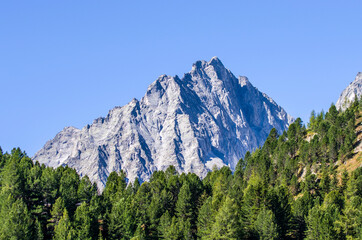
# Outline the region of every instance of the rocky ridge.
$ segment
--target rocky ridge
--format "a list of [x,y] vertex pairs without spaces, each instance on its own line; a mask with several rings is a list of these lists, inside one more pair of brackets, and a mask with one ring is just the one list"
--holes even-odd
[[359,99],[360,99],[362,95],[362,72],[359,72],[356,77],[354,81],[350,83],[350,84],[341,94],[339,98],[336,103],[337,110],[338,109],[344,110],[347,109],[354,100],[357,95],[358,100]]
[[227,165],[234,169],[238,160],[248,151],[252,151],[263,144],[271,129],[276,128],[279,133],[286,129],[293,120],[288,114],[269,97],[253,86],[246,77],[236,78],[221,62],[218,58],[214,57],[209,62],[203,61],[197,61],[192,67],[191,71],[185,74],[183,78],[162,75],[148,87],[146,94],[141,100],[134,99],[124,107],[116,107],[110,111],[106,117],[98,118],[92,124],[79,129],[72,127],[66,127],[51,140],[46,143],[43,148],[36,153],[32,160],[54,167],[65,165],[74,168],[82,175],[88,175],[91,180],[96,182],[101,190],[104,188],[108,175],[113,171],[124,170],[131,181],[136,177],[143,181],[148,180],[154,171],[166,169],[169,165],[174,165],[179,172],[192,172],[202,177],[215,166],[219,167]]

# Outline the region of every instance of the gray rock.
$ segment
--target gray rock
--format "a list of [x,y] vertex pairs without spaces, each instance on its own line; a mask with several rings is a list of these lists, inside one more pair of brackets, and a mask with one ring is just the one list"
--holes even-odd
[[270,98],[253,86],[245,76],[237,78],[227,69],[223,65],[219,59],[215,57],[208,62],[204,61],[197,61],[193,66],[190,72],[185,74],[183,78],[162,75],[148,87],[146,94],[140,101],[134,99],[125,106],[112,109],[106,117],[94,120],[93,124],[88,125],[81,129],[70,127],[66,128],[56,135],[54,139],[48,141],[42,149],[35,154],[33,160],[54,167],[65,165],[75,168],[81,175],[88,175],[92,181],[96,181],[101,191],[104,187],[108,176],[112,171],[124,170],[131,182],[136,176],[142,181],[148,180],[153,172],[157,170],[165,170],[169,165],[174,165],[179,172],[193,172],[203,178],[214,166],[219,167],[226,165],[234,169],[238,161],[247,151],[251,151],[262,145],[272,128],[276,128],[279,133],[286,129],[293,120],[287,113]]
[[336,104],[336,108],[343,111],[348,108],[355,98],[357,96],[358,99],[360,99],[362,94],[362,72],[359,72],[356,77],[354,81],[350,83],[350,84],[341,94]]

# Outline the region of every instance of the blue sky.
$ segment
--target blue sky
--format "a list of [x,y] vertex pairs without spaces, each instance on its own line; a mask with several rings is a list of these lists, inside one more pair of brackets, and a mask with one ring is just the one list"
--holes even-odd
[[149,84],[162,74],[182,76],[191,69],[192,63],[201,59],[207,60],[216,55],[234,74],[247,76],[253,85],[269,95],[290,114],[307,122],[311,111],[327,110],[332,102],[336,102],[342,90],[353,80],[358,71],[362,71],[362,3],[358,1],[166,1],[35,1],[1,1],[0,7],[0,145],[4,151],[10,151],[12,147],[20,147],[31,156],[66,126],[82,127],[98,117],[106,115],[111,108],[124,105],[134,97],[140,99],[144,94]]

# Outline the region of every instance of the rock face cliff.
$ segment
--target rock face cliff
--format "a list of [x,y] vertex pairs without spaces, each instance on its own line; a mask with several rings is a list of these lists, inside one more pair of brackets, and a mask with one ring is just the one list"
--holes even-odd
[[356,77],[354,81],[350,83],[350,84],[341,94],[338,100],[337,99],[336,108],[339,109],[344,110],[350,106],[350,105],[354,100],[357,95],[358,100],[359,98],[360,100],[362,93],[362,72],[359,72]]
[[34,155],[33,160],[54,167],[65,165],[74,168],[82,175],[88,175],[92,181],[96,181],[100,189],[104,188],[108,175],[113,171],[124,170],[131,181],[136,177],[143,181],[148,180],[154,170],[165,170],[169,165],[174,165],[179,172],[192,172],[202,177],[215,166],[220,167],[226,164],[233,169],[244,154],[262,145],[273,126],[280,133],[286,129],[293,120],[287,113],[270,98],[252,85],[245,76],[237,78],[227,69],[223,65],[219,59],[215,57],[208,62],[204,61],[197,61],[192,67],[191,71],[182,78],[163,75],[150,85],[144,97],[140,100],[134,99],[125,106],[112,109],[106,117],[94,120],[93,124],[77,129],[73,127],[66,127],[51,140],[47,142],[43,148]]

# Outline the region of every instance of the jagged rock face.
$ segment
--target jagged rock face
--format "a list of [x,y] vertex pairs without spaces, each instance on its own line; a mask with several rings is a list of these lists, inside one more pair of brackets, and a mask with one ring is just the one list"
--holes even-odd
[[223,65],[219,59],[215,57],[210,62],[199,61],[194,64],[191,71],[182,78],[163,75],[150,85],[144,97],[139,101],[135,99],[125,106],[112,109],[106,117],[96,119],[92,125],[88,125],[81,129],[70,127],[66,128],[56,135],[54,139],[47,142],[43,148],[32,159],[53,167],[65,165],[75,168],[81,175],[88,175],[92,181],[96,181],[100,189],[104,188],[108,175],[113,171],[124,170],[131,181],[136,177],[143,181],[148,180],[154,170],[165,170],[169,165],[174,165],[179,172],[192,172],[202,177],[215,165],[219,167],[227,165],[234,169],[238,161],[245,153],[262,145],[273,126],[280,132],[286,129],[293,120],[287,113],[270,98],[253,87],[246,77],[237,78],[227,69]]
[[341,94],[336,104],[336,108],[339,109],[343,110],[347,109],[354,100],[357,95],[358,100],[359,98],[360,100],[362,93],[362,72],[359,72],[356,77],[354,81],[350,83],[350,84]]

